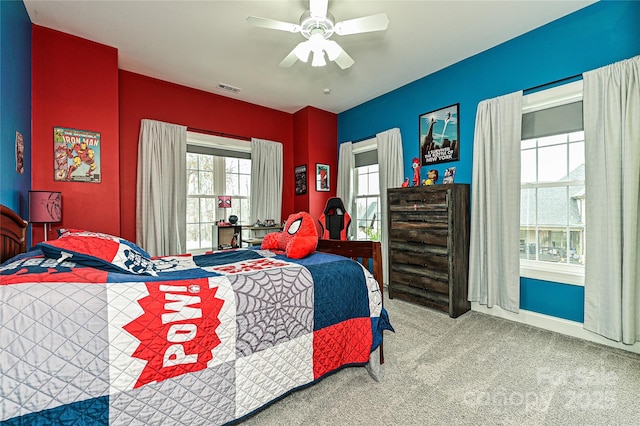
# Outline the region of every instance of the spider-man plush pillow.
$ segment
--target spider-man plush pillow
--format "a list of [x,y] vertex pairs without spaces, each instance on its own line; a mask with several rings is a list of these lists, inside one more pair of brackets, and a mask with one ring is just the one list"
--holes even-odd
[[306,212],[299,212],[289,216],[282,232],[276,232],[267,234],[263,240],[261,248],[278,251],[283,251],[287,257],[297,259],[305,257],[313,253],[317,246],[318,240],[318,236],[314,221],[310,214]]

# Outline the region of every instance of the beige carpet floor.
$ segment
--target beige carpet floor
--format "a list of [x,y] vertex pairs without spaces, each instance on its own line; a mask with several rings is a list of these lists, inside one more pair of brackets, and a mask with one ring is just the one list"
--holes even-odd
[[406,302],[385,298],[385,304],[396,333],[385,332],[385,349],[384,380],[375,383],[364,368],[348,368],[326,378],[311,387],[297,391],[243,422],[243,426],[254,425],[562,425],[640,425],[640,356],[551,332],[470,311],[455,320],[445,314]]

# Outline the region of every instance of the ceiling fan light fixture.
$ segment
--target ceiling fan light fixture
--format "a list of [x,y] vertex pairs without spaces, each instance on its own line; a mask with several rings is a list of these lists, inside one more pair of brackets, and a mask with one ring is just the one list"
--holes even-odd
[[299,28],[300,28],[300,32],[305,38],[310,39],[313,35],[318,33],[322,34],[325,39],[334,34],[334,17],[329,13],[321,17],[315,17],[310,15],[309,10],[301,16]]
[[309,39],[308,43],[313,51],[316,51],[321,50],[324,48],[326,41],[324,36],[320,33],[316,33],[311,35]]
[[343,70],[352,66],[355,61],[338,43],[329,39],[333,34],[346,35],[386,30],[389,23],[386,13],[382,13],[336,22],[332,14],[327,11],[329,0],[309,0],[309,10],[302,14],[298,25],[272,19],[253,16],[247,17],[247,22],[253,26],[292,32],[299,32],[306,40],[298,44],[280,63],[280,67],[290,67],[298,60],[306,63],[309,59],[309,55],[313,52],[312,66],[319,67],[326,65],[325,52],[329,60],[334,62]]
[[324,57],[324,52],[321,50],[318,51],[314,50],[313,53],[312,67],[319,67],[326,66],[326,61]]
[[301,61],[307,63],[312,49],[312,48],[308,41],[301,43],[297,45],[294,51],[295,56]]
[[331,61],[335,61],[342,51],[342,49],[338,44],[338,43],[332,40],[328,40],[325,42],[324,49],[327,54],[328,59]]

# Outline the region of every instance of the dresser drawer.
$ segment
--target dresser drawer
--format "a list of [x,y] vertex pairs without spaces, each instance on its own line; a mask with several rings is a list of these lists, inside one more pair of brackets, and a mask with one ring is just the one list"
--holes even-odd
[[[398,243],[390,242],[390,258],[393,263],[414,265],[423,268],[433,269],[441,271],[445,273],[448,271],[449,260],[446,249],[442,250],[442,248],[435,246],[419,246],[414,244],[402,243]],[[416,248],[416,250],[411,250],[411,248]]]
[[390,243],[395,245],[396,248],[400,248],[399,244],[406,242],[407,246],[403,248],[407,250],[409,245],[416,245],[420,248],[416,250],[424,250],[424,245],[433,245],[446,248],[448,245],[448,233],[447,229],[436,229],[432,228],[426,229],[422,228],[400,227],[395,227],[392,225],[389,233]]
[[388,195],[389,205],[399,209],[414,209],[414,205],[417,208],[423,209],[427,206],[434,208],[447,209],[447,190],[433,190],[429,188],[415,187],[411,187],[413,188],[388,191]]
[[446,274],[438,271],[431,270],[425,271],[424,268],[419,268],[412,265],[400,264],[393,264],[391,268],[390,280],[393,285],[400,284],[420,289],[428,290],[447,295],[449,294],[449,286]]
[[432,292],[426,290],[400,284],[395,284],[392,290],[390,287],[389,294],[390,298],[397,298],[415,303],[434,309],[451,314],[451,307],[448,296],[443,294]]

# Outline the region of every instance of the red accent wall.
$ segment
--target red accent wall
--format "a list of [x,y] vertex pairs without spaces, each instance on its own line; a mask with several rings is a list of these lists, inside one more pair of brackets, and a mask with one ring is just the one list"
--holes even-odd
[[309,132],[308,112],[305,108],[293,114],[293,133],[296,144],[296,148],[294,152],[294,167],[300,165],[306,165],[307,169],[307,191],[305,194],[295,195],[294,189],[294,212],[308,211],[309,207],[309,202],[311,194],[315,187],[314,172],[314,165],[311,164],[309,158],[309,147],[307,141],[307,136]]
[[[63,200],[63,221],[54,227],[80,228],[118,235],[135,242],[137,158],[140,121],[146,118],[231,134],[277,141],[283,143],[284,163],[282,214],[283,221],[290,214],[299,211],[309,211],[316,220],[323,210],[326,199],[335,194],[335,181],[337,170],[337,115],[308,106],[293,115],[288,113],[118,69],[118,54],[117,49],[33,24],[32,55],[32,75],[33,189],[62,191]],[[55,182],[53,174],[53,130],[57,126],[101,132],[101,156],[102,182],[98,184],[85,183]],[[319,193],[315,190],[315,163],[322,163],[331,165],[331,192]],[[295,196],[293,168],[298,164],[308,164],[308,192],[306,196]],[[43,225],[34,225],[34,244],[43,239]],[[56,238],[52,231],[48,238]]]
[[[281,142],[283,146],[284,165],[283,188],[283,221],[294,210],[294,186],[293,163],[294,153],[293,134],[293,118],[291,114],[226,97],[190,88],[126,71],[120,70],[119,86],[120,98],[120,163],[121,181],[120,185],[121,219],[121,236],[135,242],[135,229],[137,154],[140,123],[141,119],[151,119],[184,125],[190,127]],[[337,146],[337,135],[332,140],[332,145]],[[334,114],[334,126],[337,126],[337,118]]]
[[[118,60],[117,49],[33,24],[32,31],[32,189],[62,191],[63,221],[53,227],[82,228],[116,235],[120,233],[120,212],[119,189],[120,184],[118,126]],[[102,179],[101,183],[81,183],[54,181],[53,129],[56,126],[101,132],[100,154]],[[33,224],[33,245],[43,239],[43,225]],[[48,237],[55,238],[56,234],[52,231]]]
[[[306,152],[306,160],[308,171],[308,203],[306,207],[302,206],[303,198],[300,203],[296,203],[296,207],[301,206],[296,210],[307,210],[314,219],[319,230],[318,220],[323,211],[328,199],[335,196],[336,188],[338,150],[337,139],[337,116],[333,113],[309,106],[300,110],[294,114],[294,121],[295,137],[305,145],[301,152]],[[316,185],[315,167],[317,163],[330,165],[330,176],[329,180],[330,192],[317,192]],[[297,164],[303,164],[301,157]]]

